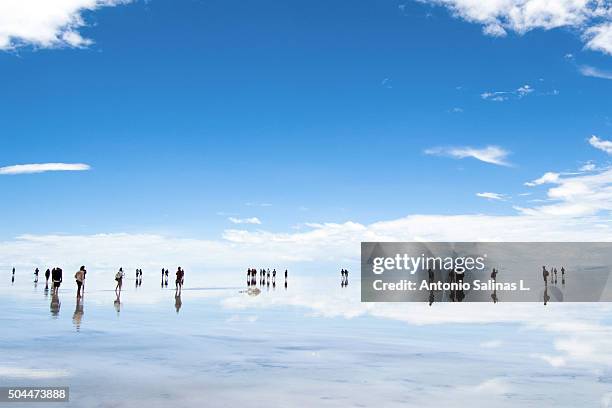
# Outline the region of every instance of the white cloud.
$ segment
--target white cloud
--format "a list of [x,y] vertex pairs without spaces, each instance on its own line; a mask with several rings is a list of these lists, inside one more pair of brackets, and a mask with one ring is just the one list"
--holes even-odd
[[49,172],[60,171],[85,171],[90,169],[90,165],[79,163],[72,164],[64,163],[42,163],[38,164],[31,164],[15,165],[3,167],[0,167],[0,175],[10,175],[29,174]]
[[[585,32],[584,36],[587,40],[586,47],[592,50],[599,51],[607,54],[612,55],[612,22],[607,23],[588,28]],[[608,19],[610,19],[610,13],[608,13]]]
[[483,192],[481,193],[476,193],[476,196],[483,198],[485,198],[491,200],[495,200],[504,201],[506,197],[502,194],[490,192]]
[[594,135],[589,139],[589,143],[594,147],[607,153],[608,154],[612,154],[612,141],[606,140],[604,140]]
[[552,172],[548,172],[541,176],[541,177],[530,182],[523,183],[527,186],[533,187],[534,186],[550,183],[554,183],[558,182],[560,174],[558,173]]
[[612,15],[611,4],[609,0],[559,0],[555,1],[545,0],[490,0],[486,1],[472,0],[417,0],[421,2],[444,6],[450,9],[454,16],[472,23],[481,24],[486,35],[501,37],[506,35],[510,31],[522,34],[535,29],[548,30],[563,27],[574,28],[581,32],[587,48],[605,53],[612,54]]
[[252,224],[259,225],[263,223],[256,217],[247,218],[243,218],[229,217],[228,220],[233,223],[236,224]]
[[612,211],[612,168],[606,168],[599,171],[586,174],[582,173],[565,175],[551,172],[547,173],[538,179],[525,184],[531,186],[547,184],[555,185],[548,190],[546,204],[529,209],[519,208],[524,214],[551,216],[569,216],[573,217],[590,216],[605,212]]
[[426,149],[424,154],[442,156],[447,156],[458,159],[469,158],[474,158],[481,161],[492,164],[508,166],[509,164],[506,160],[509,152],[498,146],[492,146],[494,145],[482,148],[462,147],[438,147]]
[[89,39],[85,38],[80,34],[79,29],[86,25],[82,13],[105,7],[129,3],[132,0],[1,0],[0,5],[0,50],[7,50],[14,49],[20,46],[29,45],[42,48],[65,47],[85,47],[93,42]]
[[607,71],[594,67],[586,65],[584,65],[579,67],[579,71],[582,75],[590,77],[605,79],[612,79],[612,72]]

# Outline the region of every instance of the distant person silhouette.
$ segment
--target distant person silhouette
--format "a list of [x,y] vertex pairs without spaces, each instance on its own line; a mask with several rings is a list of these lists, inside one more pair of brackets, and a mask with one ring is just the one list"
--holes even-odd
[[122,288],[123,279],[125,275],[122,268],[119,268],[119,270],[115,275],[115,281],[117,282],[116,286],[115,291],[116,292],[120,293]]
[[547,271],[545,266],[542,266],[542,271],[543,279],[546,286],[548,282],[548,280],[549,272]]
[[51,273],[49,269],[48,268],[45,272],[46,286],[48,286],[48,283]]
[[53,269],[51,275],[53,286],[52,292],[57,293],[63,280],[63,272],[61,268],[57,267]]
[[[433,283],[435,277],[434,272],[430,267],[428,270],[428,279],[429,283]],[[431,302],[430,305],[431,307]]]
[[81,292],[83,283],[85,276],[85,267],[81,266],[79,270],[75,273],[75,278],[77,286],[77,298],[81,298],[82,294]]
[[289,279],[288,278],[288,270],[286,269],[284,273],[285,277],[285,280]]
[[491,279],[495,282],[496,282],[496,278],[498,273],[498,270],[494,269],[496,268],[493,268],[491,274]]
[[34,283],[37,283],[38,282],[39,274],[39,270],[37,267],[34,272],[35,280],[34,278]]
[[184,272],[181,267],[178,267],[176,274],[176,289],[180,291],[182,288],[184,280]]
[[15,267],[13,267],[12,270],[12,278],[11,283],[14,283],[15,279]]

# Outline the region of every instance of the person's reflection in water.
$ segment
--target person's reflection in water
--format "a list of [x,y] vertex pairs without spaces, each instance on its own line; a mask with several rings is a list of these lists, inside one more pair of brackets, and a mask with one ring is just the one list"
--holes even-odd
[[[462,302],[463,301],[465,297],[465,293],[462,287],[462,285],[459,290],[457,292],[457,300],[458,302]],[[462,282],[461,280],[460,282]]]
[[284,285],[285,290],[287,290],[288,283],[286,279]]
[[176,313],[178,314],[182,306],[181,293],[180,289],[179,291],[175,292],[175,305]]
[[84,312],[84,307],[82,299],[82,297],[77,297],[75,310],[73,316],[73,323],[77,331],[81,330],[80,329],[83,316]]
[[550,299],[550,296],[548,294],[548,288],[549,287],[545,286],[545,289],[543,297],[544,303],[545,307]]
[[496,288],[494,288],[494,290],[492,294],[491,293],[491,297],[493,301],[493,303],[497,303],[499,300],[496,292]]
[[48,283],[45,287],[44,292],[45,297],[48,297],[49,291]]
[[119,314],[121,309],[121,305],[120,298],[121,292],[119,292],[116,294],[116,298],[114,302],[114,307],[117,313],[118,316]]
[[56,318],[59,314],[61,305],[58,294],[58,292],[54,290],[52,293],[51,301],[50,305],[50,309],[52,316]]
[[434,304],[435,298],[435,297],[433,289],[431,291],[430,289],[429,300],[429,306],[432,306],[433,302]]

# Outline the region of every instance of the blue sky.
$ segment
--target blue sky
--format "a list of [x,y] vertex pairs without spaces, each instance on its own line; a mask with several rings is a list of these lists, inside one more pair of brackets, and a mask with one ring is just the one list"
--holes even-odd
[[[528,200],[546,198],[546,188],[527,189],[523,184],[549,171],[572,172],[591,159],[604,168],[610,156],[587,143],[593,134],[605,141],[612,137],[612,80],[581,75],[581,67],[595,67],[604,74],[612,69],[612,55],[587,48],[578,26],[532,30],[520,35],[510,29],[505,37],[484,35],[482,25],[471,23],[443,7],[415,2],[247,2],[231,6],[222,1],[149,1],[80,12],[85,23],[77,32],[93,43],[71,48],[70,44],[43,45],[25,42],[0,53],[0,75],[4,77],[0,132],[1,166],[35,163],[86,163],[92,170],[0,176],[2,191],[0,237],[6,240],[21,234],[153,233],[212,239],[235,227],[227,218],[258,218],[262,225],[239,224],[241,229],[290,232],[304,223],[370,223],[418,214],[486,214],[496,216],[517,214],[515,207],[534,207]],[[461,159],[425,154],[426,149],[451,146],[481,148],[497,146],[508,152],[506,167],[470,158]],[[504,194],[505,200],[484,199],[475,194],[485,192]],[[517,89],[529,86],[523,95]],[[491,100],[501,94],[504,101]]]

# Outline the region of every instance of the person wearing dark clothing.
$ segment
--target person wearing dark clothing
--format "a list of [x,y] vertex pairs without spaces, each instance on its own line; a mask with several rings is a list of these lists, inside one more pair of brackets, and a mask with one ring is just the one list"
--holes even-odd
[[48,283],[51,273],[49,269],[48,269],[45,271],[46,285],[48,285]]
[[57,267],[52,269],[51,277],[53,284],[53,292],[57,293],[61,284],[63,279],[62,274],[63,276],[63,272],[61,268]]

